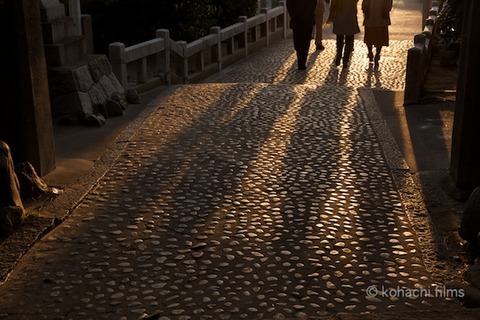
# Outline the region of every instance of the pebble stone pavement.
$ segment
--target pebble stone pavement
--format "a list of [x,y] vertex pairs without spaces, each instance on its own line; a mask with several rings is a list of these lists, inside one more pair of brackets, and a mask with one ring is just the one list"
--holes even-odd
[[26,255],[0,289],[0,318],[17,319],[137,319],[142,316],[156,314],[158,319],[273,319],[318,317],[339,312],[375,312],[457,308],[455,300],[435,295],[407,296],[416,288],[433,288],[434,282],[423,260],[417,235],[413,229],[380,142],[359,93],[359,88],[403,90],[406,51],[412,44],[408,41],[394,41],[385,49],[378,69],[368,64],[364,44],[357,40],[351,64],[347,69],[333,66],[335,42],[326,40],[326,51],[311,51],[307,72],[297,71],[291,39],[287,39],[227,69],[206,83],[180,86],[163,99],[141,127],[111,168],[66,221],[45,237]]

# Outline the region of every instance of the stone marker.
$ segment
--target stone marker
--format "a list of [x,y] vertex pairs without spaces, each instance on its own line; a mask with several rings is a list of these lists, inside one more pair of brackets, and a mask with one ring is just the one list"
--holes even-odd
[[44,181],[39,177],[34,168],[32,164],[28,162],[24,162],[16,165],[16,172],[18,179],[20,183],[21,196],[25,199],[26,198],[34,198],[46,193],[50,191],[50,189]]
[[4,142],[0,140],[0,237],[6,237],[13,233],[13,231],[21,225],[25,212],[20,194],[20,185],[16,175],[12,158],[9,146]]
[[20,186],[15,170],[14,165],[9,146],[4,142],[0,140],[0,208],[11,206],[15,206],[19,207],[23,209],[23,205],[20,194]]

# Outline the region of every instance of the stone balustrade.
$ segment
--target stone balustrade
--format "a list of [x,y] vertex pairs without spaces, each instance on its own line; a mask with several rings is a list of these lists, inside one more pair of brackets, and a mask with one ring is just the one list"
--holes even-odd
[[176,42],[170,39],[168,30],[157,30],[156,38],[130,47],[118,42],[109,45],[109,59],[115,74],[125,89],[135,89],[140,93],[162,84],[179,83],[194,83],[213,75],[229,65],[279,40],[286,38],[288,30],[288,16],[285,1],[281,1],[278,6],[271,8],[262,8],[259,14],[253,17],[240,17],[239,22],[226,28],[212,27],[209,35],[189,43],[182,41]]
[[425,26],[422,33],[414,36],[414,46],[408,50],[406,72],[406,78],[404,96],[404,105],[414,104],[419,102],[422,92],[431,57],[433,44],[437,30],[438,18],[438,1],[432,1],[432,7],[429,12],[429,16],[425,21]]

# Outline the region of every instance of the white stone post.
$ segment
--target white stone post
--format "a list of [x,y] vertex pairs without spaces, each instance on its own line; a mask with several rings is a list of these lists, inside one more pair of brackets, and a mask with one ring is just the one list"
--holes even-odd
[[265,24],[266,32],[266,46],[269,46],[270,30],[270,24],[269,15],[268,13],[269,9],[265,7],[261,9],[261,13],[264,14],[265,14],[266,18]]
[[189,58],[187,55],[187,42],[185,41],[178,41],[177,44],[182,48],[181,53],[182,51],[181,56],[183,63],[182,67],[183,77],[183,81],[184,83],[188,83],[189,81]]
[[118,42],[116,42],[109,45],[109,58],[113,71],[117,78],[121,83],[124,88],[127,89],[127,68],[126,61],[125,44]]
[[215,26],[210,28],[210,33],[216,35],[217,44],[216,47],[216,51],[217,61],[218,71],[221,71],[222,69],[222,50],[220,32],[221,32],[221,28],[217,26]]
[[168,29],[158,29],[156,32],[156,38],[162,38],[165,42],[165,49],[163,54],[157,54],[157,62],[165,76],[165,80],[166,84],[171,84],[171,56],[170,58],[171,44],[170,33]]
[[244,37],[244,56],[247,57],[248,55],[248,28],[247,17],[245,16],[240,16],[238,21],[244,24],[244,33],[243,31]]

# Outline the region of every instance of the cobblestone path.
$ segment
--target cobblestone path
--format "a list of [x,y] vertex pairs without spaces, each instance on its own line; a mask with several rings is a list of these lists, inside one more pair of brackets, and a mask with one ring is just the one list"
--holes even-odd
[[368,66],[365,49],[358,42],[351,66],[345,70],[332,66],[334,42],[328,40],[326,52],[312,53],[308,71],[303,73],[296,70],[291,41],[285,41],[223,72],[209,83],[180,86],[165,99],[141,127],[113,166],[67,220],[35,246],[0,289],[0,316],[15,319],[136,319],[144,314],[158,314],[159,319],[279,319],[286,317],[320,316],[338,312],[375,312],[456,307],[455,303],[433,292],[408,296],[417,289],[433,290],[433,281],[424,264],[417,235],[413,229],[381,144],[358,92],[358,87],[376,87],[393,90],[403,89],[405,54],[410,42],[392,42],[377,69]]

